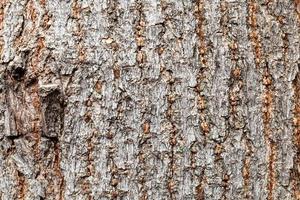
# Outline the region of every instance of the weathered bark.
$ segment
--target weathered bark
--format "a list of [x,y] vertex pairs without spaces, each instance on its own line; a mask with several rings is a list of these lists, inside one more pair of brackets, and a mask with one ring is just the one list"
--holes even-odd
[[0,200],[21,199],[189,199],[300,199],[300,115],[299,32],[299,1],[287,0],[214,0],[62,0],[0,0],[0,49],[1,53],[0,84]]

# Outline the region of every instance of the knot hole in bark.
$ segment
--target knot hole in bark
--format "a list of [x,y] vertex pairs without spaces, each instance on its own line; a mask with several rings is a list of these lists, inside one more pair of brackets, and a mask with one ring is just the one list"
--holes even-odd
[[21,81],[23,77],[24,77],[26,73],[26,69],[22,67],[18,66],[16,67],[14,67],[11,72],[11,76],[14,77],[12,78],[18,81]]
[[43,128],[43,132],[42,136],[50,138],[58,138],[61,134],[63,128],[64,114],[64,101],[63,96],[61,92],[58,88],[55,88],[47,93],[47,94],[43,96],[42,101],[42,107],[44,119]]

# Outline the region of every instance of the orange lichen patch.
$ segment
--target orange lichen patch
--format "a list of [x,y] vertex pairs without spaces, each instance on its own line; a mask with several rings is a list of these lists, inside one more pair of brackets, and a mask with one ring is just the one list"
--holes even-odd
[[294,131],[294,143],[296,151],[296,153],[294,157],[294,164],[291,177],[292,177],[292,186],[295,199],[300,200],[300,74],[298,71],[298,73],[294,80],[293,79],[294,97],[294,115],[293,119]]

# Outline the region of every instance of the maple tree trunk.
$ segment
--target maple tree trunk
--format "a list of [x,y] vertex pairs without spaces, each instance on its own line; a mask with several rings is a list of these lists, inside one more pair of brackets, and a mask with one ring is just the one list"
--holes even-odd
[[160,200],[167,199],[259,199],[278,200],[300,199],[300,136],[299,11],[299,1],[287,0],[214,0],[28,0],[0,0],[0,9],[0,196],[0,200],[29,199],[88,199]]

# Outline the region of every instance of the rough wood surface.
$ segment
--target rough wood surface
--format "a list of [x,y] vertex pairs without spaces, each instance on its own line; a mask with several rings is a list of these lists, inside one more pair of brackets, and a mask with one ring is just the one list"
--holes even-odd
[[300,74],[299,70],[300,40],[299,36],[300,4],[297,0],[75,0],[0,0],[0,194],[0,200],[25,200],[38,199],[69,200],[115,199],[134,200],[237,199],[300,200]]

